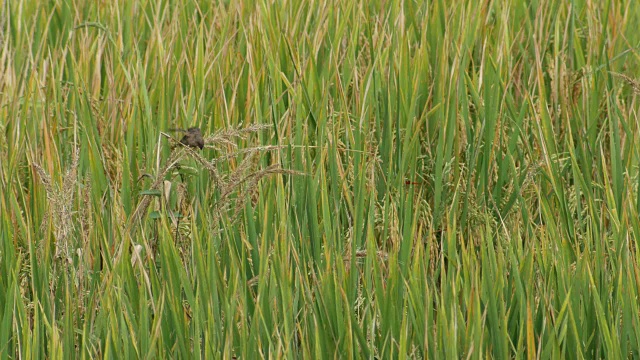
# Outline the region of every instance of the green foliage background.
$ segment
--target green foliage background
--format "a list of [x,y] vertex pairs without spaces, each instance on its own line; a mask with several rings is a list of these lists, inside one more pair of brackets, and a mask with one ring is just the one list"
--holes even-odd
[[[623,358],[640,356],[639,261],[640,219],[640,123],[638,119],[640,10],[638,1],[609,0],[375,1],[334,0],[240,1],[46,1],[4,0],[0,26],[0,356],[14,358],[343,358]],[[172,151],[163,133],[174,127],[199,126],[205,134],[246,129],[258,124],[272,125],[269,129],[203,150],[203,157],[214,160],[235,149],[262,147],[255,172],[274,164],[305,175],[277,174],[263,178],[254,192],[239,185],[230,202],[242,210],[238,222],[217,207],[222,195],[209,173],[190,157],[181,161],[182,178],[172,171],[163,178],[163,192],[149,191]],[[246,154],[241,151],[217,168],[232,184]],[[150,211],[139,224],[130,218],[144,197],[153,198]]]

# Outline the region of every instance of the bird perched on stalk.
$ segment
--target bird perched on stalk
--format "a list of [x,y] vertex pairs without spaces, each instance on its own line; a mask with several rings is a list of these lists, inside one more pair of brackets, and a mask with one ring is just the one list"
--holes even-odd
[[204,147],[204,140],[200,129],[196,127],[191,127],[186,130],[182,129],[172,129],[172,131],[184,132],[185,134],[180,141],[180,143],[186,146],[203,149]]

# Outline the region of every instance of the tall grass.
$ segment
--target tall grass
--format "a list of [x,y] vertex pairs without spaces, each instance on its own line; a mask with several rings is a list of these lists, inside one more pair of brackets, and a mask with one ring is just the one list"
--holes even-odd
[[[640,356],[640,252],[640,122],[638,118],[640,83],[640,6],[633,1],[551,0],[515,1],[242,1],[10,1],[2,1],[0,50],[0,356],[12,358],[428,358],[623,358]],[[167,129],[198,126],[210,137],[203,153],[174,146]]]

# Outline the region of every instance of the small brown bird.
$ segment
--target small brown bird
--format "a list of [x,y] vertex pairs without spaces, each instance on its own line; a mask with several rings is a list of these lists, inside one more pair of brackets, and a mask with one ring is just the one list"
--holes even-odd
[[187,133],[180,139],[180,143],[186,146],[195,147],[202,149],[204,148],[204,140],[201,132],[199,128],[195,127],[191,127],[186,130],[180,129],[172,129],[175,131],[179,131]]

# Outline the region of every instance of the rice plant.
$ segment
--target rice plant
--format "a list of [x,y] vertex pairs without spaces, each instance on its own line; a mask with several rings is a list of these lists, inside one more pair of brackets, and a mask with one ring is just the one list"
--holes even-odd
[[[640,31],[640,4],[623,0],[363,1],[343,0],[147,1],[13,0],[0,3],[0,358],[348,358],[389,359],[492,358],[563,359],[640,357],[640,195]],[[189,142],[173,129],[200,129],[198,142]]]

